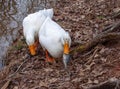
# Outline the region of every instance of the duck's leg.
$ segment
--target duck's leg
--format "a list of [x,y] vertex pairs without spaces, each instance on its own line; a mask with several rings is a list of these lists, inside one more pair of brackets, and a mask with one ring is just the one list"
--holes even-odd
[[35,44],[34,42],[35,50],[37,50],[39,44],[39,40],[36,40]]
[[46,62],[53,63],[55,63],[55,59],[52,57],[50,55],[47,50],[45,50],[46,56]]

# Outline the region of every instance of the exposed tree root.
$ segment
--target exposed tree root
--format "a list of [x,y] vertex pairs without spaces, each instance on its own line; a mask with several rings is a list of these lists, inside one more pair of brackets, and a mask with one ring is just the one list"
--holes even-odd
[[120,39],[120,32],[118,32],[120,31],[114,32],[120,28],[120,21],[118,22],[113,24],[109,26],[102,30],[102,32],[96,35],[93,39],[93,40],[90,41],[84,44],[80,45],[71,51],[71,54],[74,54],[76,52],[80,52],[81,53],[87,51],[91,49],[97,45],[101,43],[103,43],[107,41],[113,40]]
[[87,88],[88,89],[120,89],[120,80],[116,79],[117,78],[113,78],[109,80],[104,82],[97,85],[95,85],[91,87]]
[[118,12],[113,14],[112,17],[113,18],[120,18],[120,11],[118,11]]

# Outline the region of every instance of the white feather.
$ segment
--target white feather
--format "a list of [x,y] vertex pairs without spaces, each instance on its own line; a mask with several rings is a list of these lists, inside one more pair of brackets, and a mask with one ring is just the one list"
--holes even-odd
[[26,41],[28,45],[32,45],[34,43],[35,39],[35,37],[38,37],[38,33],[40,28],[47,17],[48,17],[52,18],[53,16],[53,9],[47,9],[45,10],[41,10],[37,12],[30,14],[28,16],[24,18],[23,23],[23,32],[26,39]]

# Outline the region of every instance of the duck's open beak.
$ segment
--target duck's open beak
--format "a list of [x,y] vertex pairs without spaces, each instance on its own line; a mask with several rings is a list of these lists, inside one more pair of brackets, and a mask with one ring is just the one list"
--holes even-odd
[[34,56],[36,54],[35,45],[33,44],[34,45],[29,45],[29,49],[32,56]]
[[70,49],[69,51],[69,46],[68,42],[65,42],[64,47],[63,60],[63,62],[66,69],[67,67],[67,65],[70,59],[70,54],[69,56]]

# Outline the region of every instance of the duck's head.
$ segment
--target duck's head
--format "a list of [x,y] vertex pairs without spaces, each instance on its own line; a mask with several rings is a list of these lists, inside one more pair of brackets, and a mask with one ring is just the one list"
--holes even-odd
[[64,47],[62,48],[64,48],[63,53],[63,62],[66,69],[68,63],[70,59],[70,53],[69,55],[70,52],[71,40],[70,36],[68,32],[65,32],[65,33],[62,38],[62,43]]

